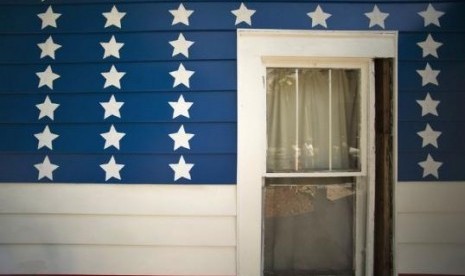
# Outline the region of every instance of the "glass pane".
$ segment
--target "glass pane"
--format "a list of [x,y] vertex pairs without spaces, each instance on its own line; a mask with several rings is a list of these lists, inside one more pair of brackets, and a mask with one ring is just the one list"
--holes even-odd
[[332,143],[331,147],[332,155],[332,170],[343,171],[343,170],[356,171],[360,170],[360,152],[359,148],[360,124],[360,96],[359,89],[360,71],[347,69],[331,69],[332,90],[331,94],[332,112],[332,126],[331,139]]
[[292,171],[296,170],[296,156],[297,152],[296,139],[296,90],[296,69],[279,68],[277,69],[267,69],[267,111],[268,147],[267,151],[268,153],[267,166],[269,170]]
[[283,276],[291,275],[295,276],[304,275],[354,275],[354,234],[355,184],[352,178],[315,178],[311,179],[267,179],[264,195],[264,276],[278,275]]
[[268,68],[267,73],[267,139],[268,143],[267,156],[267,172],[304,172],[327,171],[359,171],[361,167],[359,157],[360,117],[360,103],[359,94],[360,71],[356,69],[330,69],[312,68],[308,69],[284,68]]

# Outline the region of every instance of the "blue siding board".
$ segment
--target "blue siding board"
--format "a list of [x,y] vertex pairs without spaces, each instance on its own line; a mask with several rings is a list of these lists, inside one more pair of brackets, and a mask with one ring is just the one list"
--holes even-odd
[[[0,65],[0,93],[23,92],[39,91],[43,93],[90,93],[106,91],[116,93],[124,89],[125,92],[132,91],[140,92],[149,91],[178,91],[213,90],[231,90],[236,89],[236,61],[183,61],[182,63],[186,69],[195,72],[190,79],[190,89],[181,84],[173,88],[173,78],[169,73],[178,69],[180,62],[172,61],[170,62],[110,63],[81,64],[79,67],[71,64],[61,64],[51,65],[52,71],[61,76],[53,82],[53,90],[46,86],[38,88],[39,80],[35,73],[45,71],[48,65]],[[120,80],[121,89],[111,86],[104,89],[105,79],[100,73],[109,71],[113,64],[117,71],[126,73]]]
[[461,104],[465,102],[465,91],[456,92],[446,91],[431,92],[430,94],[431,98],[440,102],[437,107],[438,116],[430,114],[423,116],[420,115],[422,111],[420,106],[417,102],[417,100],[424,100],[427,94],[427,90],[423,91],[414,92],[406,91],[400,91],[398,101],[398,118],[399,122],[407,121],[420,122],[446,122],[450,121],[457,122],[461,122],[465,121],[465,110]]
[[[186,9],[194,10],[188,26],[181,24],[171,25],[172,17],[168,10],[178,9],[179,2],[165,2],[151,3],[143,2],[141,3],[118,3],[118,10],[127,14],[123,20],[121,29],[115,27],[103,28],[105,20],[101,13],[110,11],[113,4],[64,5],[60,3],[53,6],[55,12],[63,14],[59,19],[60,28],[48,28],[44,30],[48,33],[69,33],[106,32],[117,33],[122,32],[200,30],[236,30],[234,15],[230,11],[239,8],[239,2],[184,2]],[[328,29],[337,29],[354,30],[367,29],[369,21],[364,13],[372,11],[374,3],[355,3],[347,4],[343,3],[305,2],[249,2],[246,7],[259,11],[254,15],[253,28],[278,28],[311,29],[311,21],[306,13],[314,11],[319,4],[325,12],[332,14],[328,21]],[[0,33],[43,33],[37,14],[45,12],[47,5],[21,6],[5,5],[0,11]],[[400,9],[399,3],[377,3],[380,10],[391,14],[386,20],[386,29],[403,31],[438,30],[437,26],[423,27],[423,19],[416,13],[426,9],[428,2],[421,3],[408,3],[402,4]],[[436,9],[446,12],[448,16],[441,19],[441,30],[465,31],[465,23],[461,18],[465,11],[465,3],[453,2],[441,2],[434,5]],[[241,23],[238,27],[247,27],[248,25]],[[36,23],[31,24],[32,18]],[[321,25],[316,28],[321,30]]]
[[[104,152],[114,154],[168,154],[172,153],[187,154],[191,153],[214,154],[234,154],[236,150],[236,123],[182,123],[171,122],[158,124],[150,123],[119,123],[113,124],[116,130],[126,134],[120,141],[120,150],[112,146],[104,150],[105,139],[99,134],[108,132],[112,124],[108,123],[92,124],[55,124],[48,125],[51,132],[60,135],[53,142],[53,151],[45,147],[37,150],[38,142],[34,134],[43,132],[45,125],[31,124],[16,125],[0,125],[0,145],[0,152],[12,152],[25,153],[37,151],[43,153],[71,153],[96,154]],[[173,150],[174,143],[169,134],[177,132],[182,124],[186,132],[196,134],[190,141],[190,150],[183,148]],[[222,137],[217,139],[211,139],[211,137]]]
[[[401,121],[398,126],[399,139],[398,144],[398,149],[400,153],[407,152],[413,152],[434,153],[438,152],[445,153],[461,153],[465,155],[465,144],[461,142],[465,140],[465,121],[457,122],[415,122],[407,122]],[[439,131],[442,133],[437,140],[438,148],[437,148],[430,144],[422,148],[422,138],[417,133],[424,130],[427,124],[435,131]]]
[[[194,103],[189,110],[190,119],[182,116],[172,119],[173,111],[169,103],[177,101],[181,94],[170,92],[145,93],[133,92],[128,93],[118,92],[114,94],[117,101],[125,103],[120,109],[121,119],[114,116],[104,119],[104,110],[99,102],[107,102],[111,95],[106,93],[60,94],[36,92],[29,94],[0,94],[0,122],[5,124],[32,123],[42,124],[47,123],[92,123],[98,121],[111,123],[126,122],[140,123],[145,122],[219,122],[236,122],[237,114],[236,107],[236,91],[212,91],[206,92],[202,91],[182,93],[185,101]],[[38,120],[39,110],[35,106],[43,102],[47,94],[51,101],[60,105],[55,112],[54,121],[47,117]],[[78,106],[80,110],[85,110],[85,112],[75,112],[74,106]]]
[[[111,154],[79,155],[49,153],[48,156],[51,163],[61,166],[55,170],[53,176],[53,182],[74,183],[110,183],[143,184],[163,183],[168,184],[230,184],[236,182],[236,173],[232,169],[236,164],[236,154],[218,154],[214,155],[198,154],[183,155],[186,163],[195,163],[190,175],[193,180],[181,179],[174,181],[173,172],[169,165],[178,163],[180,154],[142,154],[138,155],[122,154],[115,155],[116,163],[126,165],[120,172],[122,181],[112,178],[105,182],[105,173],[99,166],[109,161]],[[0,155],[0,182],[52,182],[46,178],[37,180],[37,171],[31,168],[33,164],[42,163],[45,154],[41,153],[31,154],[15,154],[5,153]]]

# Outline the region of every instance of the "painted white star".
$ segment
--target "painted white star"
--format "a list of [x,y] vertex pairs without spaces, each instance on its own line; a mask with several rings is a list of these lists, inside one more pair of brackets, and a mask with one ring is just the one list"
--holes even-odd
[[52,6],[49,6],[46,12],[38,14],[37,16],[41,19],[42,23],[41,29],[43,29],[47,27],[48,26],[55,27],[56,29],[57,25],[56,20],[62,15],[58,13],[54,13]]
[[108,132],[99,134],[105,139],[105,142],[104,149],[109,148],[107,147],[113,146],[117,149],[119,150],[120,148],[120,141],[126,134],[121,132],[117,132],[117,131],[114,126],[112,124]]
[[117,178],[115,179],[121,180],[120,171],[126,165],[122,164],[117,164],[113,155],[111,157],[108,163],[101,164],[100,166],[105,172],[105,181],[107,181],[112,178]]
[[424,19],[424,27],[425,27],[431,24],[435,25],[439,27],[440,27],[440,25],[439,18],[445,14],[444,12],[436,10],[431,4],[428,4],[427,10],[423,11],[417,13]]
[[323,27],[327,28],[327,24],[326,21],[330,16],[331,18],[331,14],[327,13],[325,13],[321,8],[319,4],[315,10],[315,11],[307,13],[307,14],[312,20],[312,27],[314,27],[318,25],[320,25]]
[[240,8],[235,10],[233,10],[230,12],[236,16],[235,25],[237,25],[241,23],[242,22],[244,22],[250,26],[252,25],[251,19],[252,15],[256,12],[256,10],[248,9],[243,2],[242,4],[241,2]]
[[182,124],[177,133],[173,133],[169,134],[170,138],[173,139],[174,143],[174,150],[176,150],[181,147],[183,147],[187,149],[191,149],[190,148],[189,140],[195,136],[195,135],[190,133],[186,133],[183,125]]
[[121,118],[120,112],[120,108],[124,105],[124,102],[117,102],[113,94],[111,96],[108,102],[100,102],[100,104],[104,109],[104,119],[105,119],[111,116],[114,116],[118,118]]
[[105,80],[104,88],[106,88],[110,86],[113,86],[117,88],[121,89],[120,83],[120,79],[127,73],[123,72],[118,72],[114,65],[113,64],[110,70],[110,71],[101,73]]
[[442,166],[443,162],[439,162],[434,160],[431,156],[432,155],[428,154],[427,159],[424,161],[418,163],[418,165],[422,167],[423,169],[423,178],[424,178],[429,175],[432,175],[436,177],[437,178],[439,178],[438,171],[438,169]]
[[174,76],[174,81],[173,88],[181,84],[185,85],[188,89],[190,86],[189,78],[195,73],[194,71],[186,70],[182,63],[179,64],[178,70],[170,72],[170,74],[173,78]]
[[50,99],[47,95],[43,103],[39,104],[36,105],[36,106],[40,111],[38,119],[40,119],[46,116],[50,118],[52,120],[54,120],[54,112],[59,106],[59,104],[53,103]]
[[43,131],[44,132],[34,134],[34,135],[38,140],[38,146],[37,148],[39,149],[45,146],[52,150],[53,150],[53,146],[52,144],[53,140],[54,140],[60,136],[51,132],[48,126],[46,126]]
[[370,20],[369,24],[369,28],[373,27],[377,25],[384,29],[386,27],[385,26],[384,22],[389,15],[389,13],[385,13],[381,12],[377,6],[378,5],[375,5],[372,11],[368,13],[365,13],[365,14],[369,19]]
[[189,18],[194,11],[192,10],[186,10],[182,3],[181,3],[178,8],[177,10],[169,10],[169,12],[173,15],[173,19],[172,24],[173,25],[180,23],[188,26],[189,24]]
[[431,35],[429,33],[425,41],[417,43],[418,46],[422,48],[423,53],[423,57],[428,57],[426,56],[431,55],[437,58],[438,58],[437,50],[441,45],[442,47],[443,43],[435,41]]
[[104,48],[104,52],[103,59],[104,59],[110,56],[113,56],[117,58],[120,58],[119,50],[124,46],[124,43],[120,43],[116,41],[114,35],[112,35],[111,39],[107,42],[100,42],[101,46]]
[[101,14],[106,18],[105,28],[112,26],[117,26],[115,27],[121,28],[121,19],[127,14],[124,12],[119,12],[115,5],[114,4],[110,12],[105,12]]
[[189,114],[189,110],[192,105],[193,105],[193,102],[186,102],[183,97],[183,95],[180,95],[177,102],[169,102],[169,104],[173,109],[173,119],[179,116],[183,116],[187,118],[190,118]]
[[430,83],[432,84],[439,85],[437,79],[438,74],[439,76],[440,70],[433,70],[429,64],[428,62],[424,70],[417,70],[417,72],[422,78],[422,86],[424,86]]
[[433,100],[428,92],[424,100],[417,100],[417,103],[421,106],[422,110],[422,116],[424,116],[430,114],[437,116],[438,116],[437,107],[440,102],[439,100]]
[[61,45],[54,43],[54,42],[51,36],[50,35],[46,41],[42,43],[38,43],[37,46],[41,49],[41,53],[40,58],[43,58],[47,56],[52,57],[50,58],[55,59],[55,51],[62,47]]
[[50,88],[51,89],[53,89],[53,83],[56,79],[60,78],[60,75],[54,73],[52,70],[51,66],[49,65],[44,72],[37,72],[36,74],[39,78],[40,79],[38,87],[46,86]]
[[170,168],[171,167],[175,174],[174,177],[174,181],[175,181],[181,178],[185,178],[189,180],[191,180],[190,171],[194,165],[195,164],[187,163],[186,163],[183,156],[181,156],[178,163],[173,164],[169,164]]
[[35,164],[34,166],[38,171],[39,172],[38,179],[39,180],[45,177],[49,179],[49,180],[53,180],[53,171],[57,169],[60,166],[51,163],[48,157],[49,156],[46,156],[43,161],[42,163]]
[[424,147],[430,144],[436,148],[438,148],[438,144],[437,141],[438,137],[443,133],[439,131],[434,131],[430,126],[428,123],[425,128],[425,130],[416,133],[422,138],[423,142],[422,143],[422,147]]
[[189,41],[185,39],[182,33],[181,32],[176,40],[168,42],[172,45],[173,49],[172,57],[173,56],[177,56],[175,55],[181,54],[185,56],[187,59],[189,56],[189,49],[194,43],[193,41]]

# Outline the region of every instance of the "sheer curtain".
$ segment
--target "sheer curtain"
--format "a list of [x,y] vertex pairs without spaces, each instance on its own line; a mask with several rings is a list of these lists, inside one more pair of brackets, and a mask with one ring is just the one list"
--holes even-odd
[[300,69],[274,68],[267,71],[267,121],[268,137],[267,168],[268,172],[317,171],[340,170],[347,171],[359,169],[357,155],[358,149],[359,116],[357,107],[358,101],[358,71],[347,69]]

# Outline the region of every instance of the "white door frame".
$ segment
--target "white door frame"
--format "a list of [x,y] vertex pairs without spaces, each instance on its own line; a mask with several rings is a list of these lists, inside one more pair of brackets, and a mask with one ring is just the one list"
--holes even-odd
[[[262,182],[266,172],[266,120],[265,83],[264,85],[265,67],[262,58],[267,57],[309,58],[394,58],[394,91],[393,132],[394,174],[393,179],[397,181],[397,32],[349,31],[308,31],[237,29],[238,105],[238,137],[237,160],[237,276],[250,276],[261,275],[262,211]],[[373,263],[373,236],[374,186],[368,192],[368,204],[367,209],[371,211],[367,218],[367,233],[371,233],[367,241],[366,276],[371,274]]]

